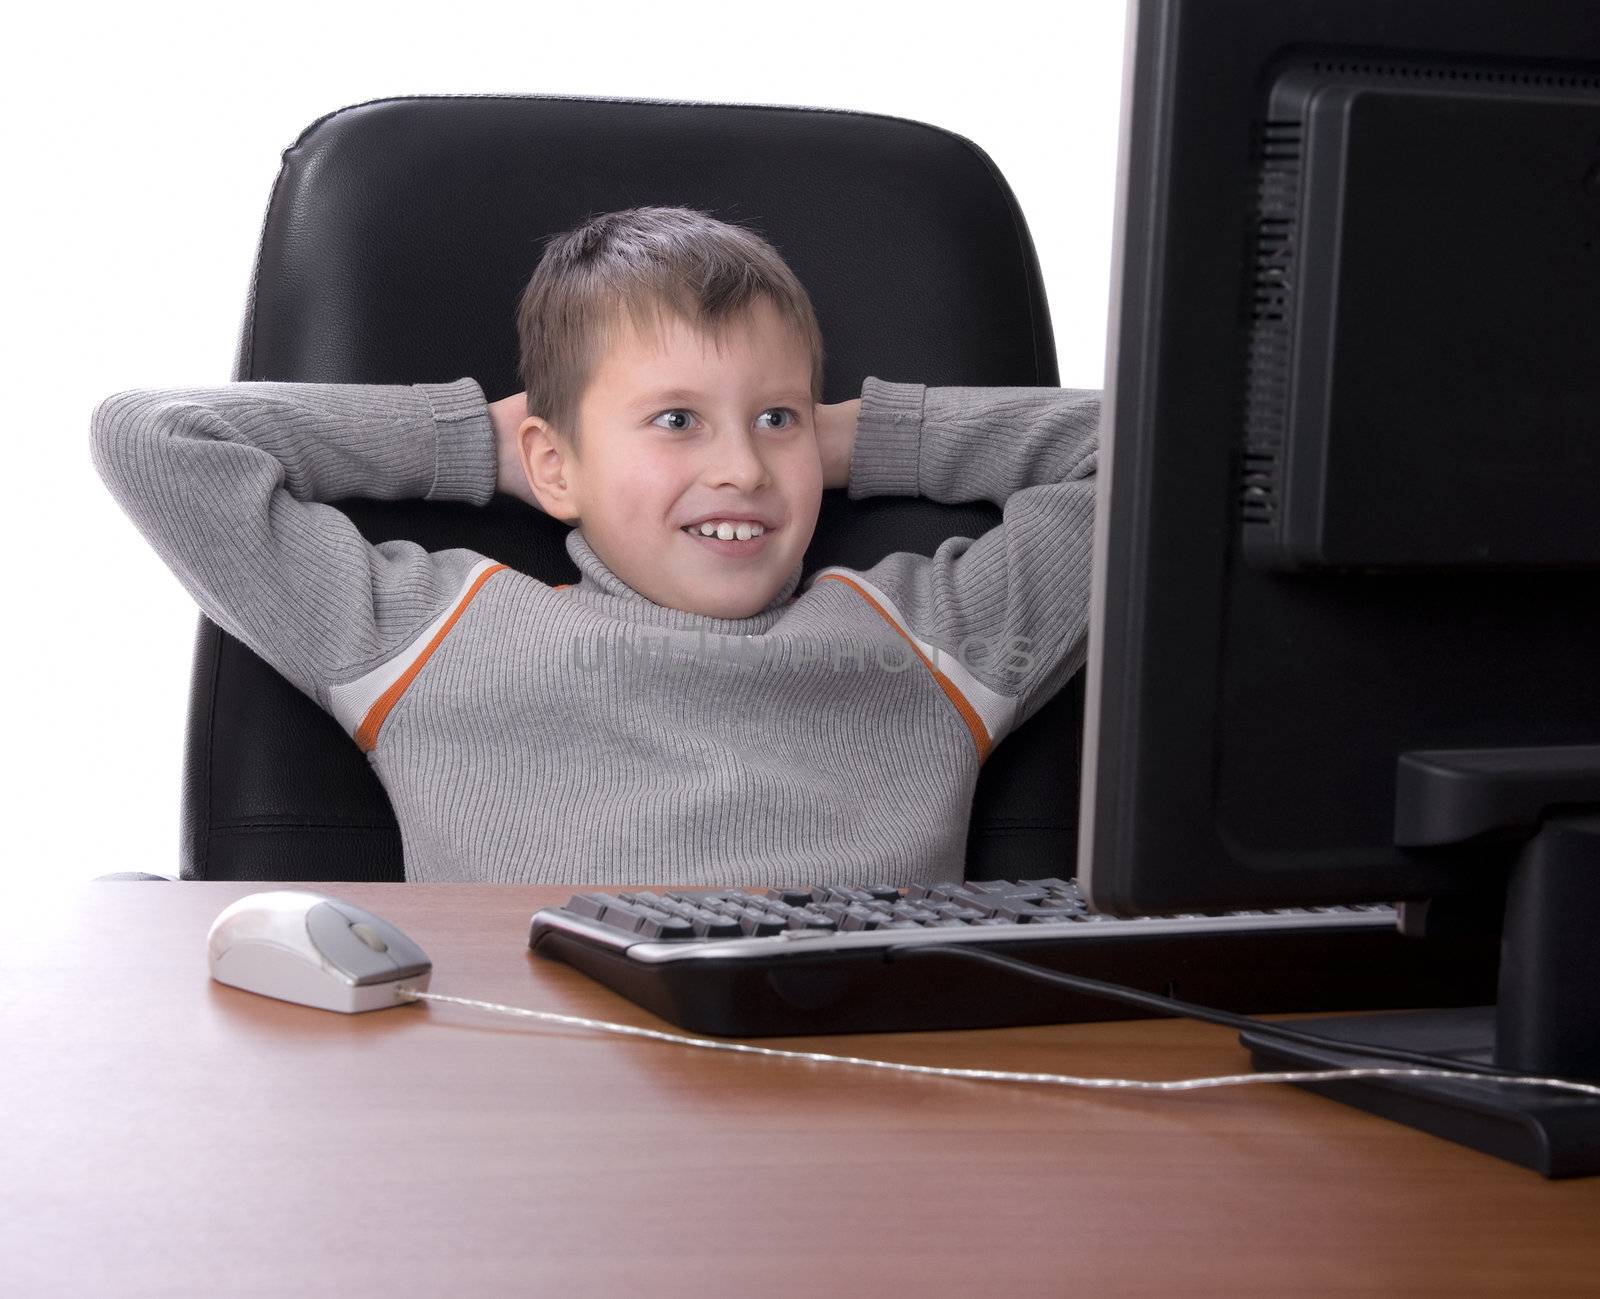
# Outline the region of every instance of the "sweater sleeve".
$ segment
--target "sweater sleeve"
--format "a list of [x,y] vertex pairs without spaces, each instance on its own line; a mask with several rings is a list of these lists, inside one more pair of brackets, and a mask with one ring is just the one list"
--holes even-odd
[[893,552],[858,577],[864,592],[922,653],[973,730],[981,757],[1064,686],[1086,658],[1101,402],[1100,391],[1039,387],[931,387],[865,379],[847,490],[850,500],[879,495],[916,495],[949,504],[986,500],[1002,507],[1002,521],[978,538],[948,537],[931,556]]
[[488,503],[498,482],[494,437],[484,394],[473,379],[404,385],[241,382],[206,388],[136,389],[115,393],[100,402],[91,415],[91,461],[121,508],[207,615],[325,709],[337,712],[329,688],[395,656],[497,565],[467,548],[430,552],[408,539],[370,545],[347,515],[323,502],[352,496]]

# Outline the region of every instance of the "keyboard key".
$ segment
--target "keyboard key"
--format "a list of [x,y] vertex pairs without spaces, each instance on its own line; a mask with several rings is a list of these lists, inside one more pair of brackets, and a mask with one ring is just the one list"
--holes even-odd
[[709,911],[702,911],[697,918],[691,921],[694,933],[699,936],[717,938],[742,936],[742,931],[738,921]]
[[969,881],[965,887],[965,894],[974,900],[976,906],[980,900],[1037,900],[1045,897],[1045,890],[1009,881]]
[[723,898],[717,898],[701,902],[700,909],[705,912],[729,918],[736,919],[743,909],[744,904]]
[[613,896],[606,899],[605,906],[600,918],[605,923],[631,932],[641,914],[640,910],[633,905]]
[[643,937],[654,938],[665,940],[683,940],[695,937],[693,926],[687,920],[662,914],[642,917],[633,931]]
[[565,904],[564,909],[580,916],[596,919],[600,918],[607,904],[612,901],[611,895],[599,894],[580,894],[573,897]]
[[786,918],[748,907],[737,920],[741,931],[748,936],[766,936],[780,932],[787,927]]
[[1050,906],[1028,901],[1018,901],[1007,899],[997,910],[996,915],[1002,918],[1028,923],[1050,918],[1069,919],[1079,913],[1076,907]]

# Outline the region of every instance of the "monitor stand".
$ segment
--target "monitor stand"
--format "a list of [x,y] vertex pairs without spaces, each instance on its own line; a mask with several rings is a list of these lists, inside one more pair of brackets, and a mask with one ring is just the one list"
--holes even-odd
[[[1283,1043],[1251,1030],[1240,1035],[1257,1070],[1314,1070],[1374,1066],[1402,1069],[1412,1067],[1379,1058],[1352,1058],[1363,1045],[1390,1046],[1571,1081],[1600,1083],[1600,811],[1546,817],[1513,864],[1507,888],[1497,1006],[1290,1021],[1288,1026],[1348,1045],[1346,1052]],[[1552,1178],[1600,1174],[1600,1097],[1491,1080],[1399,1077],[1311,1082],[1297,1085],[1352,1106],[1526,1166]]]

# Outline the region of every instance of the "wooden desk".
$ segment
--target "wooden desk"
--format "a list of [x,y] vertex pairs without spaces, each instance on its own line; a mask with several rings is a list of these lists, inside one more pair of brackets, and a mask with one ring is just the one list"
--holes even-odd
[[[213,918],[229,901],[267,886],[239,883],[93,882],[34,895],[0,894],[0,963],[7,1064],[0,1071],[5,1132],[0,1223],[0,1290],[9,1295],[815,1295],[1050,1295],[1122,1293],[1595,1293],[1600,1284],[1600,1179],[1558,1182],[1284,1086],[1152,1097],[946,1079],[705,1051],[429,1003],[349,1016],[274,1001],[211,982],[203,942]],[[571,896],[567,887],[307,884],[370,908],[414,936],[435,962],[432,991],[669,1028],[576,972],[526,951],[531,911]],[[1243,1071],[1247,1059],[1230,1032],[1194,1023],[1147,1022],[764,1042],[925,1063],[1155,1077]]]

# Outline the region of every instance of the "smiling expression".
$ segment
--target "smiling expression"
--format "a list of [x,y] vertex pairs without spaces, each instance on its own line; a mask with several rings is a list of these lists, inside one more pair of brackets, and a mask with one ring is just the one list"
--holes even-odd
[[[656,335],[641,335],[626,313],[580,401],[581,450],[577,455],[536,416],[524,421],[520,433],[525,469],[545,512],[579,525],[591,548],[614,574],[654,603],[717,618],[748,618],[768,605],[803,558],[819,514],[823,479],[810,387],[812,360],[808,348],[764,297],[753,305],[744,321],[732,321],[720,346],[668,311],[659,313]],[[729,539],[701,536],[701,520],[760,523],[762,535]]]

